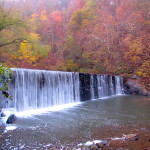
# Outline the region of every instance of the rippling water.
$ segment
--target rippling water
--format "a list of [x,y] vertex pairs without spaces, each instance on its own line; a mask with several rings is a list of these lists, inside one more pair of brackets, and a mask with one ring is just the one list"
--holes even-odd
[[97,100],[89,101],[84,102],[72,107],[61,110],[55,110],[36,115],[36,114],[26,117],[17,117],[15,124],[7,126],[5,132],[0,135],[0,150],[14,149],[16,148],[20,149],[26,147],[34,147],[32,148],[41,147],[45,147],[51,145],[65,145],[75,143],[80,143],[80,141],[85,140],[94,139],[97,135],[97,137],[103,135],[107,136],[108,132],[112,132],[111,131],[113,127],[118,128],[123,126],[127,126],[129,125],[134,127],[138,124],[144,124],[150,126],[150,97],[124,96],[117,96],[113,97]]

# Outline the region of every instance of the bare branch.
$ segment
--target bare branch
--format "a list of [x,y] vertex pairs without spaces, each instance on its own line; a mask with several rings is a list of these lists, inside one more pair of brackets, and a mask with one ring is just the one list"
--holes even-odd
[[21,38],[17,39],[16,39],[10,42],[0,44],[0,48],[1,47],[12,44],[17,43],[23,42],[25,40]]

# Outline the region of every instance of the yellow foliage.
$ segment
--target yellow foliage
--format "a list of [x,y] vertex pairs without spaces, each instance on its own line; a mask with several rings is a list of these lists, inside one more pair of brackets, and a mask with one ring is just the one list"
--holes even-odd
[[20,49],[17,51],[21,54],[20,55],[18,58],[21,60],[25,60],[29,63],[32,63],[36,61],[36,57],[34,55],[33,57],[32,50],[32,45],[28,43],[28,42],[24,40],[21,44],[20,42]]
[[143,76],[143,72],[139,70],[139,71],[135,73],[139,76]]
[[130,49],[126,52],[125,53],[125,58],[131,60],[131,62],[135,62],[140,61],[141,57],[140,59],[141,54],[142,56],[144,52],[143,51],[145,47],[142,42],[142,38],[140,38],[140,37],[135,40],[131,40],[131,37],[130,36],[126,38],[125,41],[127,44],[129,48]]
[[129,45],[130,51],[131,49],[134,53],[138,54],[142,54],[143,51],[141,51],[145,48],[144,47],[142,43],[142,39],[141,38],[137,38],[139,39],[133,41],[131,45]]
[[38,17],[38,14],[34,14],[36,13],[32,14],[32,18],[34,18]]
[[89,20],[85,19],[82,21],[82,25],[81,28],[84,28],[89,22]]
[[132,56],[131,59],[132,62],[136,62],[141,59],[140,58],[139,56]]
[[75,62],[71,59],[69,59],[68,61],[67,59],[66,66],[67,70],[70,71],[70,70],[75,71],[78,69],[78,64],[74,63]]
[[73,31],[78,30],[84,27],[92,20],[96,18],[95,11],[96,10],[89,8],[91,7],[85,7],[81,9],[76,11],[71,18],[69,24],[71,27]]
[[85,59],[90,59],[92,55],[92,52],[86,52],[84,53],[83,53],[82,57]]
[[43,22],[44,21],[48,20],[48,18],[46,14],[46,12],[47,11],[43,10],[42,9],[40,18]]
[[36,32],[36,30],[38,29],[38,25],[37,27],[39,21],[38,18],[39,15],[35,14],[33,14],[29,20],[29,22],[31,26],[32,31]]
[[32,39],[37,41],[37,40],[41,39],[40,38],[39,34],[31,32],[30,35]]
[[149,60],[145,60],[141,67],[140,67],[136,73],[140,76],[145,77],[149,77],[150,72],[149,68],[150,64],[150,61]]

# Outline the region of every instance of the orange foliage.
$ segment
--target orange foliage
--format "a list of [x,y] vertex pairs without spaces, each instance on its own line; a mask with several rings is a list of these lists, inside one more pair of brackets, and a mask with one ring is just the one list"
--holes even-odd
[[[150,3],[149,1],[129,0],[102,0],[104,1],[96,0],[74,0],[64,1],[60,4],[58,0],[41,0],[36,5],[32,5],[36,2],[32,0],[25,3],[26,8],[22,7],[22,12],[20,12],[27,22],[29,27],[26,31],[26,38],[29,42],[25,42],[1,49],[0,59],[7,64],[14,64],[14,66],[44,69],[78,71],[114,74],[127,74],[131,75],[136,74],[142,77],[147,81],[150,76],[149,68],[150,64],[149,59],[150,61],[150,20],[149,11]],[[17,34],[12,27],[11,30],[0,32],[0,37],[4,37],[8,41]],[[12,60],[9,60],[8,51],[10,51]]]

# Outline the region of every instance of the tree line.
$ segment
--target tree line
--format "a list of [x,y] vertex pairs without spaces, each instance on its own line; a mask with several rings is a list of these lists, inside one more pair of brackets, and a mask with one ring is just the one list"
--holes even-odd
[[40,69],[67,71],[72,71],[92,73],[109,74],[131,76],[135,74],[141,77],[145,83],[149,86],[150,80],[150,4],[149,0],[25,0],[23,1],[19,0],[17,1],[1,1],[0,6],[0,62],[9,67],[33,68]]

